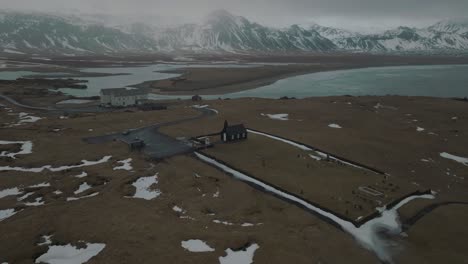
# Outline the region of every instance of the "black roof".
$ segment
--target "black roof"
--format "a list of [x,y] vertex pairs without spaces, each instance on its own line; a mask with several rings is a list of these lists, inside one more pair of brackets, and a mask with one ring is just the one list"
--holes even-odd
[[228,126],[225,128],[223,132],[226,132],[228,134],[240,134],[248,132],[243,124],[237,124],[239,125]]

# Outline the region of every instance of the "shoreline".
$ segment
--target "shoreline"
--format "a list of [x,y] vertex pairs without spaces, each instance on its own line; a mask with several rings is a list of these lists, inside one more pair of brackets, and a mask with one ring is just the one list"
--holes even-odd
[[[468,66],[468,63],[463,63],[455,64],[451,63],[447,64],[422,64],[417,63],[413,64],[394,64],[356,65],[314,65],[308,64],[300,65],[298,71],[289,72],[285,72],[275,76],[268,76],[264,77],[260,76],[256,78],[245,80],[235,80],[231,83],[214,85],[210,85],[206,83],[200,83],[193,87],[188,87],[182,90],[181,89],[175,90],[163,83],[175,78],[170,78],[159,80],[146,81],[129,87],[142,89],[151,89],[153,94],[168,96],[182,96],[203,95],[208,96],[219,95],[223,95],[251,90],[270,85],[282,80],[294,77],[323,72],[330,72],[368,69],[377,68],[410,67],[439,66]],[[186,67],[167,71],[161,71],[164,73],[170,73],[181,74],[182,78],[185,73],[193,71],[213,71],[208,74],[211,76],[215,74],[220,70],[225,70],[220,68],[194,67],[195,68]],[[283,67],[288,68],[292,65],[280,66],[271,66],[265,65],[254,68],[247,68],[253,71],[267,67]],[[160,83],[164,85],[160,87],[153,87]],[[237,68],[230,68],[231,71],[240,70]],[[292,67],[298,67],[298,65],[293,65]],[[312,66],[318,67],[317,69]],[[245,70],[245,68],[239,68]]]

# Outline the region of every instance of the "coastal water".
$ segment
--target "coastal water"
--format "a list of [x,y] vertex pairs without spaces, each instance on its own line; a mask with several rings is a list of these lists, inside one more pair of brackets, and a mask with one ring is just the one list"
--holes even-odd
[[[436,65],[434,66],[414,66],[382,67],[321,72],[286,78],[269,85],[250,90],[235,93],[205,96],[206,99],[253,97],[268,98],[278,98],[284,96],[300,98],[318,96],[351,95],[355,96],[366,95],[392,95],[446,97],[468,97],[468,65]],[[80,71],[85,72],[93,72],[117,74],[122,72],[127,75],[117,75],[101,77],[74,78],[87,80],[88,89],[83,90],[75,89],[59,89],[65,93],[79,97],[93,96],[98,95],[101,89],[125,87],[146,81],[162,79],[178,76],[178,74],[163,73],[159,72],[184,67],[254,67],[259,65],[222,64],[212,65],[157,64],[141,67],[86,68]],[[38,73],[22,71],[15,71],[11,72],[0,72],[0,79],[14,79]],[[153,95],[152,98],[158,99],[181,98],[187,98],[187,96],[169,96]]]
[[468,97],[468,65],[439,65],[435,66],[413,66],[369,68],[363,69],[343,70],[327,72],[322,72],[298,76],[280,80],[273,84],[251,90],[228,94],[221,96],[224,98],[254,97],[271,98],[278,98],[284,96],[300,98],[318,96],[353,95],[353,96],[372,95],[391,95],[414,96],[449,97]]

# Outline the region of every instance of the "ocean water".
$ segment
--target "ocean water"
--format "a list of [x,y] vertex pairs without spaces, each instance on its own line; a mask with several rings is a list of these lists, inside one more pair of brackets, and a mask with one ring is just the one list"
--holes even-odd
[[[319,96],[353,95],[353,96],[374,95],[430,96],[435,97],[468,97],[468,65],[437,65],[435,66],[412,66],[390,67],[382,67],[324,72],[315,73],[298,76],[280,80],[273,84],[246,91],[223,95],[222,98],[258,97],[267,98],[278,98],[284,96],[300,98]],[[216,98],[220,96],[213,96]]]
[[[355,96],[368,95],[391,95],[445,97],[468,97],[468,65],[435,65],[433,66],[413,66],[381,67],[323,72],[314,73],[282,79],[273,84],[250,90],[221,95],[202,96],[207,99],[228,98],[256,97],[263,98],[279,98],[283,96],[301,98],[319,96],[351,95]],[[100,89],[125,87],[146,81],[163,79],[178,76],[178,74],[161,73],[157,71],[162,71],[186,67],[255,67],[260,65],[219,64],[214,65],[156,64],[151,66],[138,67],[88,68],[81,71],[86,72],[117,73],[124,73],[128,75],[121,75],[101,77],[75,78],[79,79],[88,80],[88,89],[83,90],[77,89],[60,89],[62,92],[79,97],[99,95]],[[38,73],[23,71],[13,71],[11,72],[0,72],[0,79],[6,79],[10,80]],[[153,95],[152,98],[159,99],[188,98],[188,96],[171,96]]]

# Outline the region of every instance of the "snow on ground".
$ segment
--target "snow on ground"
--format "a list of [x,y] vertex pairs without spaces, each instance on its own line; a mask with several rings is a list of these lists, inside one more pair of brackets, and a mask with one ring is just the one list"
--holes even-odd
[[15,210],[16,209],[6,209],[4,210],[0,210],[0,222],[12,216],[17,213]]
[[415,199],[435,199],[434,194],[420,195],[415,195],[408,197],[400,202],[392,208],[379,208],[381,215],[367,222],[358,228],[351,222],[342,219],[332,213],[323,210],[297,197],[279,190],[274,187],[250,177],[195,151],[196,156],[203,161],[212,165],[222,170],[240,180],[256,186],[289,201],[299,204],[305,208],[314,212],[332,221],[341,227],[345,231],[351,235],[365,248],[374,252],[383,262],[389,263],[393,262],[388,248],[388,242],[385,238],[381,236],[382,232],[392,235],[399,235],[402,231],[397,210],[404,205]]
[[213,198],[218,198],[220,194],[220,192],[219,187],[216,192],[213,194]]
[[17,155],[22,155],[31,154],[33,145],[31,141],[6,141],[0,140],[0,145],[20,144],[21,144],[21,147],[19,152],[11,152],[3,151],[0,153],[0,157],[9,157],[15,159]]
[[28,202],[24,203],[26,207],[27,206],[40,206],[45,204],[42,198],[43,197],[39,197],[37,198],[36,198],[34,202]]
[[132,165],[131,167],[132,158],[129,158],[129,159],[118,161],[117,162],[122,165],[113,168],[113,170],[125,170],[129,171],[133,169]]
[[136,180],[132,185],[136,188],[136,193],[132,196],[126,198],[138,198],[147,200],[151,200],[156,198],[161,194],[160,190],[153,190],[152,191],[151,186],[158,183],[158,172],[156,175],[147,177],[142,177]]
[[200,109],[206,109],[211,111],[217,114],[219,114],[219,111],[213,108],[209,108],[208,109],[209,105],[192,105],[193,108]]
[[468,158],[456,156],[445,152],[441,153],[440,152],[440,156],[447,159],[450,159],[463,164],[463,165],[468,166]]
[[28,188],[41,188],[50,187],[51,185],[51,184],[47,182],[43,182],[35,185],[28,186]]
[[96,161],[91,161],[83,160],[82,159],[81,164],[75,165],[63,166],[57,167],[53,167],[50,165],[46,165],[42,167],[34,168],[13,167],[9,166],[0,166],[0,171],[12,171],[29,172],[33,172],[38,173],[44,171],[44,170],[48,170],[52,172],[57,172],[75,168],[79,168],[81,167],[98,165],[99,164],[108,162],[111,158],[113,156],[106,156],[101,159]]
[[88,190],[92,188],[92,186],[90,186],[87,182],[83,182],[85,183],[82,183],[74,193],[75,195],[78,194],[79,194]]
[[85,196],[77,197],[69,197],[65,200],[68,201],[74,201],[82,199],[89,198],[96,196],[100,193],[98,192]]
[[425,131],[425,129],[421,127],[417,127],[416,131],[417,129],[417,132],[421,132]]
[[183,214],[185,213],[185,209],[184,211],[181,207],[175,206],[171,209],[173,209],[173,211]]
[[19,195],[23,193],[19,188],[15,187],[14,188],[4,189],[5,190],[0,190],[0,199],[8,196]]
[[263,225],[263,223],[259,223],[255,224],[247,222],[242,224],[239,226],[244,227],[250,227]]
[[54,194],[59,195],[63,193],[62,191],[58,190],[57,190],[53,192]]
[[105,244],[101,244],[97,243],[96,244],[86,243],[86,247],[78,249],[78,248],[69,244],[62,246],[54,245],[49,247],[48,251],[35,260],[35,263],[42,263],[57,264],[61,263],[74,264],[80,264],[85,263],[98,254],[105,248]]
[[30,193],[27,193],[21,197],[18,198],[17,201],[22,201],[26,199],[30,196],[34,194],[33,192],[28,192]]
[[341,129],[342,127],[340,125],[336,124],[329,124],[328,127],[332,128]]
[[263,114],[263,113],[260,115],[265,116],[266,116],[271,119],[276,120],[285,121],[289,120],[289,114]]
[[313,159],[317,160],[318,161],[322,160],[322,158],[318,156],[311,154],[308,155]]
[[11,127],[19,126],[25,123],[34,123],[42,119],[43,118],[39,117],[33,116],[27,113],[22,112],[18,114],[19,118],[19,120],[17,123],[9,125]]
[[226,256],[224,257],[219,257],[219,260],[220,264],[249,264],[253,263],[253,259],[255,251],[259,248],[258,244],[252,244],[244,250],[234,251],[232,249],[228,249],[224,252],[226,252]]
[[235,224],[232,223],[227,221],[223,221],[215,219],[215,220],[212,221],[217,224],[221,224],[231,226]]
[[52,243],[51,239],[53,235],[43,235],[41,238],[43,239],[41,240],[45,242],[41,242],[37,244],[38,246],[47,245],[51,245]]
[[215,250],[216,249],[212,248],[208,245],[204,241],[196,239],[190,239],[192,240],[183,241],[181,242],[181,246],[185,249],[191,252],[211,252]]
[[83,178],[88,176],[87,172],[83,171],[81,174],[77,175],[73,176],[75,177],[78,178]]
[[285,139],[280,138],[275,136],[260,132],[255,131],[248,129],[247,130],[248,132],[254,134],[260,135],[276,140],[281,141],[288,144],[303,150],[307,151],[311,151],[314,150],[310,148],[301,144],[296,143]]

